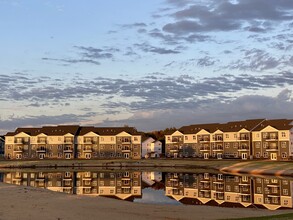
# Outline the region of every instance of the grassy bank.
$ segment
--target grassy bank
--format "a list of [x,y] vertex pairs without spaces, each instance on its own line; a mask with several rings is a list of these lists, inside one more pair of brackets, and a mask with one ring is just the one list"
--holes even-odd
[[291,161],[286,162],[270,161],[258,161],[226,160],[205,160],[183,159],[148,159],[136,160],[116,159],[111,160],[38,160],[30,161],[32,160],[16,161],[0,161],[0,169],[3,170],[7,169],[44,168],[66,168],[70,167],[75,168],[109,168],[144,169],[144,170],[148,169],[152,170],[156,169],[165,170],[174,170],[174,169],[192,172],[199,169],[207,169],[220,171],[228,173],[237,173],[261,175],[270,175],[293,176],[293,162]]

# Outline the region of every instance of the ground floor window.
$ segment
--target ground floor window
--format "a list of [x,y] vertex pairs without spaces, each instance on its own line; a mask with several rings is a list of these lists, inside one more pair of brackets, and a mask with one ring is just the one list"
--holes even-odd
[[287,153],[282,153],[282,158],[284,158],[282,159],[287,158]]
[[260,153],[258,153],[260,152],[256,153],[256,158],[260,158]]
[[268,158],[268,153],[266,152],[264,152],[263,156],[264,158]]

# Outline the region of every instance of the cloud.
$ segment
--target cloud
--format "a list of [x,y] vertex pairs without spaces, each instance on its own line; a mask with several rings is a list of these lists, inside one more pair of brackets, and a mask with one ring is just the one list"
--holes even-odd
[[[285,0],[276,1],[274,0],[245,0],[233,1],[225,0],[221,1],[217,0],[209,0],[205,1],[192,1],[192,4],[182,4],[186,6],[170,15],[175,19],[175,22],[169,23],[164,26],[163,30],[170,33],[179,34],[186,34],[202,32],[225,31],[232,31],[246,28],[245,27],[247,23],[252,26],[247,31],[258,32],[266,32],[267,28],[272,28],[274,22],[291,21],[293,18],[293,5],[291,1]],[[175,4],[172,0],[170,3]]]
[[43,57],[42,60],[47,61],[53,61],[62,63],[65,65],[76,64],[83,63],[88,64],[101,65],[100,60],[105,59],[113,59],[114,55],[114,53],[116,53],[120,52],[120,49],[113,47],[104,47],[103,49],[99,48],[92,47],[78,46],[73,46],[74,49],[77,49],[77,54],[75,55],[79,57],[77,58],[55,58]]
[[14,131],[17,127],[35,127],[47,125],[66,124],[80,124],[84,123],[94,117],[96,113],[92,112],[86,112],[88,113],[78,115],[74,114],[67,114],[48,116],[49,115],[32,116],[28,115],[28,116],[16,118],[17,117],[12,117],[6,120],[1,120],[0,118],[1,127],[0,132]]
[[176,108],[161,110],[156,110],[135,112],[130,118],[119,120],[112,120],[108,119],[103,122],[102,125],[107,126],[120,126],[127,123],[130,126],[136,126],[139,130],[148,131],[167,128],[168,127],[176,127],[178,128],[184,125],[187,125],[199,123],[212,123],[217,122],[222,123],[235,120],[243,120],[259,118],[267,118],[271,119],[278,118],[292,118],[293,105],[293,101],[287,101],[278,97],[271,97],[255,95],[249,95],[245,96],[242,96],[228,103],[222,103],[219,101],[215,101],[207,106],[199,106],[192,108],[187,108],[181,109]]
[[149,52],[157,54],[165,55],[166,54],[178,54],[181,52],[175,49],[169,49],[161,47],[158,47],[152,46],[147,43],[142,43],[140,44],[135,44],[134,46],[145,52]]

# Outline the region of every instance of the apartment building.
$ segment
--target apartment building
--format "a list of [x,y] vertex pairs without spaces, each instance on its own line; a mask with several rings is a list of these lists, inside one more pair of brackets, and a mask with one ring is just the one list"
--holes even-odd
[[141,133],[137,132],[136,128],[130,127],[81,127],[79,134],[77,136],[77,158],[85,159],[98,158],[102,159],[107,158],[116,158],[137,159],[141,159]]
[[253,177],[244,175],[240,176],[235,176],[227,174],[217,173],[199,173],[195,174],[185,173],[167,173],[165,176],[165,195],[182,203],[196,205],[206,205],[228,207],[254,207],[265,208],[271,210],[275,210],[281,208],[293,208],[293,196],[292,192],[293,186],[293,181],[289,179],[280,179],[276,177],[269,178],[257,177]]
[[7,133],[5,137],[5,159],[72,159],[74,158],[85,159],[98,158],[96,159],[111,158],[124,158],[141,159],[141,135],[135,128],[127,127],[87,127],[60,125],[58,126],[47,126],[40,128],[19,128],[14,132]]
[[255,178],[254,189],[254,203],[260,205],[262,205],[267,208],[271,210],[275,210],[284,207],[288,208],[292,208],[293,206],[292,189],[293,191],[293,182],[289,180],[285,179],[280,179],[272,177],[270,179],[269,177],[263,178],[257,177]]
[[74,172],[10,172],[8,173],[4,173],[4,175],[3,182],[11,184],[29,186],[40,188],[48,189],[53,191],[69,193],[69,194],[73,194],[74,192],[74,187],[75,181],[74,176]]
[[126,172],[98,172],[94,171],[80,172],[65,171],[67,172],[14,172],[4,173],[3,182],[11,184],[29,186],[48,189],[53,191],[62,192],[70,194],[89,195],[111,197],[117,198],[123,200],[133,201],[134,198],[141,198],[142,194],[141,177],[141,172],[134,171],[132,172],[124,171]]
[[155,158],[160,157],[160,156],[162,153],[162,142],[154,139],[151,137],[144,137],[142,141],[142,145],[141,149],[142,151],[142,155],[141,153],[142,158]]
[[77,172],[76,179],[76,194],[91,195],[95,195],[107,197],[114,197],[123,200],[133,201],[134,198],[141,198],[142,194],[141,177],[141,172],[134,171],[132,172],[126,171],[124,172]]
[[40,128],[17,128],[15,132],[10,132],[5,135],[5,158],[8,159],[71,159],[75,157],[76,141],[76,135],[79,130],[79,126],[65,126],[62,125],[58,126],[47,126]]
[[262,123],[255,128],[252,132],[252,154],[253,158],[258,159],[282,160],[293,159],[293,127],[292,120],[282,119],[277,120],[267,120]]
[[273,160],[288,160],[289,158],[293,159],[293,127],[292,120],[277,120],[255,119],[256,120],[235,121],[222,124],[203,124],[184,126],[174,132],[165,135],[166,142],[165,153],[166,157],[171,157],[175,158],[180,157],[190,157],[207,159],[212,158],[216,159],[228,158],[243,159],[243,160],[255,158],[265,158]]

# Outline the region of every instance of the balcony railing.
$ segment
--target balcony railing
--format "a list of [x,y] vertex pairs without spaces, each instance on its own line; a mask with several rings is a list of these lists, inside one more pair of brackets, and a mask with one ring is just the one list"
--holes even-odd
[[39,148],[38,149],[37,147],[36,152],[41,153],[45,153],[46,152],[46,148],[42,147]]
[[42,144],[46,144],[47,142],[47,140],[45,139],[38,139],[37,143]]
[[238,151],[248,151],[249,150],[249,146],[239,146],[238,149]]
[[213,147],[212,150],[215,151],[222,151],[223,149],[223,147]]
[[278,136],[266,136],[265,135],[264,140],[269,141],[274,141],[278,140]]
[[268,151],[278,151],[278,146],[269,146],[265,149]]
[[247,136],[241,136],[240,135],[239,140],[244,141],[248,141],[249,139],[249,137]]
[[210,147],[200,147],[200,151],[209,151],[210,149]]
[[12,150],[15,152],[23,152],[23,148],[21,147],[17,147]]
[[172,138],[172,142],[178,142],[182,141],[182,138]]
[[122,147],[122,152],[130,152],[131,150],[131,148],[129,147]]
[[73,139],[66,139],[65,138],[64,143],[68,144],[72,144],[73,143]]
[[92,148],[90,147],[85,147],[84,149],[83,147],[83,152],[92,152]]
[[64,147],[63,151],[66,152],[73,152],[73,148],[71,147]]
[[199,142],[209,142],[210,140],[210,138],[199,138],[199,140],[198,138]]

